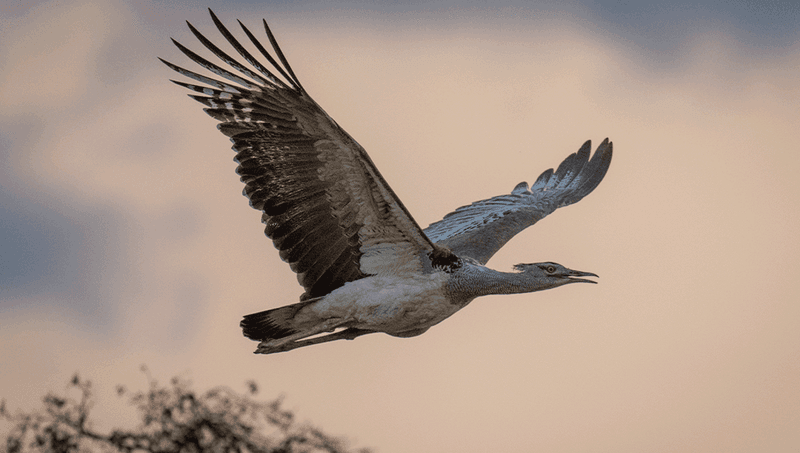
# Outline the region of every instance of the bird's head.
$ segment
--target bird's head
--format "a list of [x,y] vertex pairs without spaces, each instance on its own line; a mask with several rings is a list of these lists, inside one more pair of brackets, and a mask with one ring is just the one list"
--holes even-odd
[[514,265],[514,269],[522,273],[529,274],[533,277],[539,280],[543,280],[548,288],[558,287],[566,284],[579,282],[592,283],[598,282],[578,277],[600,277],[594,273],[578,271],[569,269],[557,263],[551,262],[543,262],[541,263],[519,264]]

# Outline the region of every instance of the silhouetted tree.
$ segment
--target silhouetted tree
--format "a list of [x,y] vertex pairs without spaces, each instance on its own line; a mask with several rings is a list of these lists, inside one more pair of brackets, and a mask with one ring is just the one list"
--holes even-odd
[[[280,408],[281,401],[259,402],[252,398],[259,392],[255,381],[248,381],[248,394],[239,394],[226,387],[216,387],[200,395],[196,394],[184,380],[173,378],[169,386],[161,386],[148,375],[149,390],[131,393],[121,386],[117,387],[118,397],[127,399],[138,411],[142,423],[132,431],[118,429],[106,434],[94,430],[89,416],[93,402],[90,381],[81,379],[76,373],[68,385],[80,392],[79,399],[49,394],[43,398],[44,408],[31,413],[19,412],[11,414],[5,406],[5,400],[0,405],[0,416],[13,424],[5,443],[7,453],[28,452],[162,452],[313,453],[343,453],[349,451],[343,440],[332,437],[309,425],[297,423],[292,413]],[[141,368],[147,374],[146,366]]]

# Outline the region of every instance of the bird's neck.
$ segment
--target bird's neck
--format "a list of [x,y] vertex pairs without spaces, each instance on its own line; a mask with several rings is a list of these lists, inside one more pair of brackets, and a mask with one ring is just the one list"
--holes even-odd
[[515,294],[532,292],[547,289],[554,287],[544,278],[539,278],[534,274],[527,272],[501,272],[483,266],[471,265],[465,267],[464,271],[451,281],[451,287],[456,292],[472,298],[477,297],[496,294]]

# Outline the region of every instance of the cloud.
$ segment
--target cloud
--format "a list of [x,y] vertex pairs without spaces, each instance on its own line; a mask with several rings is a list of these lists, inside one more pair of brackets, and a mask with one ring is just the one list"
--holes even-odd
[[[63,318],[77,330],[108,335],[120,326],[121,307],[126,307],[142,290],[143,274],[158,269],[150,267],[143,273],[131,255],[131,250],[142,250],[142,228],[164,230],[164,238],[174,237],[178,230],[184,240],[196,236],[199,217],[192,208],[192,203],[167,202],[170,208],[133,195],[163,190],[161,182],[169,183],[174,131],[152,106],[161,104],[158,91],[170,87],[163,81],[152,91],[138,79],[137,56],[145,55],[151,68],[157,63],[141,40],[135,39],[129,14],[123,4],[110,1],[62,4],[58,2],[41,3],[24,12],[7,33],[2,60],[4,70],[0,76],[0,142],[3,146],[0,188],[0,289],[1,309],[8,317],[42,313]],[[174,292],[167,290],[167,298],[186,299],[182,274],[177,272]],[[169,324],[179,324],[185,321],[174,318]]]

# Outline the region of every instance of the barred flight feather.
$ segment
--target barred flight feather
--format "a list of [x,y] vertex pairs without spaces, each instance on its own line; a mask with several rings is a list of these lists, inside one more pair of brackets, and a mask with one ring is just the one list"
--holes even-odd
[[526,182],[518,184],[510,194],[498,196],[463,206],[448,214],[440,221],[434,223],[424,230],[427,236],[438,245],[446,246],[458,255],[473,258],[483,265],[515,235],[561,207],[575,203],[594,190],[606,174],[612,157],[612,144],[606,138],[589,161],[591,142],[587,141],[578,152],[570,155],[560,164],[557,170],[549,169],[542,173],[528,190]]
[[[209,10],[219,32],[252,69],[215,45],[190,23],[188,27],[203,46],[233,70],[226,69],[173,40],[178,49],[194,62],[224,80],[208,77],[162,60],[169,68],[203,85],[173,81],[195,93],[191,97],[206,106],[205,111],[220,123],[218,128],[232,140],[238,166],[236,170],[245,186],[243,192],[253,208],[261,210],[266,235],[272,239],[282,259],[288,262],[305,291],[300,300],[323,296],[351,281],[400,268],[421,271],[432,268],[428,253],[436,248],[425,235],[387,184],[363,149],[322,110],[305,91],[288,63],[265,21],[265,31],[277,58],[273,57],[246,27],[240,22],[243,31],[273,68],[258,61]],[[395,252],[388,255],[382,248],[389,245]]]

